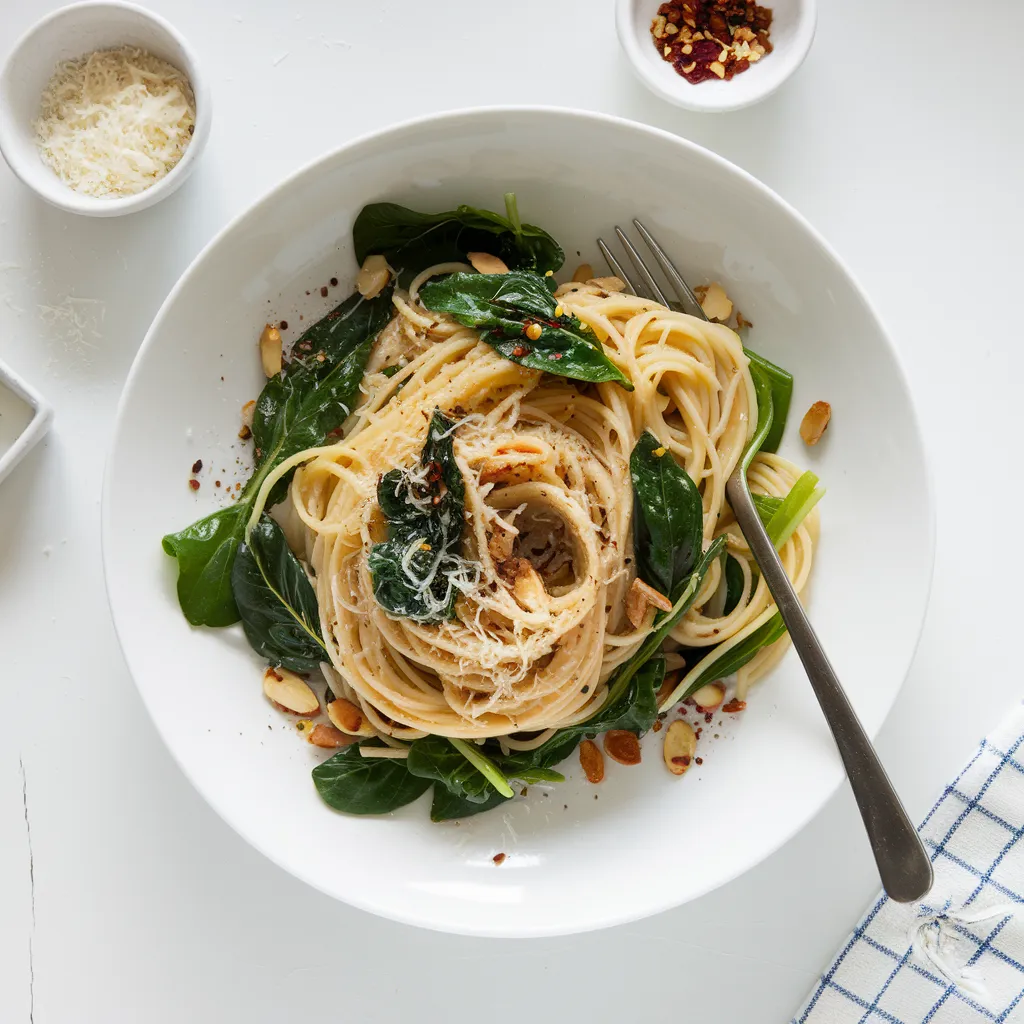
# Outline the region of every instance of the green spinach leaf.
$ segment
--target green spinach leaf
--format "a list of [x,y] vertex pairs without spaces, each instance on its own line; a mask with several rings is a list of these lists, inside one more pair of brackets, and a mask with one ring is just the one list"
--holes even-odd
[[634,390],[631,381],[608,356],[594,334],[572,314],[556,313],[561,308],[548,285],[548,279],[528,271],[513,271],[507,274],[478,274],[456,273],[428,282],[420,291],[421,302],[430,310],[449,314],[460,323],[481,330],[481,338],[506,358],[521,365],[567,378],[591,382],[616,382],[629,391]]
[[454,455],[454,421],[435,409],[419,465],[415,470],[391,470],[380,479],[377,492],[378,502],[388,524],[388,540],[372,546],[368,560],[376,601],[388,614],[425,623],[437,623],[453,617],[458,593],[475,582],[480,568],[462,557],[461,549],[464,526],[464,481]]
[[303,568],[289,547],[280,526],[269,515],[263,514],[237,553],[232,573],[232,589],[246,636],[252,648],[275,666],[282,666],[296,672],[313,672],[328,656],[321,637],[316,596]]
[[443,782],[434,782],[430,817],[433,822],[441,822],[469,817],[492,809],[506,802],[509,798],[490,787],[483,802],[472,802],[451,792]]
[[704,685],[728,677],[749,662],[760,650],[781,638],[787,631],[780,614],[776,613],[772,618],[723,655],[709,664],[688,686],[678,699],[683,701]]
[[[484,803],[492,791],[499,791],[508,799],[512,794],[506,781],[502,791],[457,747],[455,742],[443,736],[429,735],[412,743],[407,761],[407,768],[413,775],[443,784],[454,795],[471,803]],[[478,749],[477,757],[485,759],[491,768],[500,775],[500,769],[496,769],[493,761]]]
[[[429,788],[431,781],[410,774],[403,759],[363,757],[360,751],[361,744],[352,744],[319,765],[312,772],[313,781],[322,799],[332,808],[349,813],[363,815],[388,813],[413,801]],[[379,741],[367,741],[373,745],[380,745]]]
[[406,286],[416,274],[432,264],[466,260],[467,253],[475,251],[487,252],[499,257],[512,269],[532,269],[542,272],[559,270],[564,260],[563,250],[548,233],[539,228],[520,222],[514,194],[510,193],[506,195],[506,216],[464,205],[454,210],[433,214],[424,214],[393,203],[374,203],[363,208],[353,225],[353,240],[357,262],[362,263],[369,254],[382,254],[399,274],[399,282]]
[[[263,481],[280,462],[305,448],[319,445],[345,420],[354,402],[373,341],[391,316],[390,289],[369,302],[352,296],[303,334],[297,344],[310,344],[283,372],[268,381],[256,402],[253,426],[256,469],[235,505],[214,512],[181,531],[163,537],[163,550],[178,562],[177,590],[180,607],[192,625],[227,626],[240,618],[231,585],[233,564]],[[268,507],[280,500],[288,483],[283,480],[272,490]]]
[[699,491],[689,475],[653,434],[646,430],[636,443],[630,458],[630,470],[634,495],[633,525],[635,554],[638,574],[644,581],[674,601],[678,598],[701,551],[703,535],[703,505]]
[[787,420],[793,391],[793,377],[789,372],[749,349],[745,349],[752,368],[756,367],[769,385],[772,405],[772,420],[770,428],[763,441],[759,446],[759,450],[771,453],[776,452],[781,443]]
[[742,596],[744,580],[743,572],[739,561],[730,554],[726,554],[725,566],[726,594],[722,615],[727,616],[734,610]]

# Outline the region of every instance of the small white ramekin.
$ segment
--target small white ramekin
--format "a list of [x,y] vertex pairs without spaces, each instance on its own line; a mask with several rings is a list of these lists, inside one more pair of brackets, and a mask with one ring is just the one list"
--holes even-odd
[[[189,175],[204,147],[211,127],[211,103],[209,89],[194,52],[179,33],[161,17],[138,6],[118,0],[91,0],[59,9],[40,21],[17,42],[0,72],[0,152],[19,179],[49,203],[66,211],[93,216],[115,216],[147,208],[175,191]],[[196,118],[194,135],[181,160],[167,175],[139,194],[116,198],[98,198],[79,194],[62,181],[41,159],[35,137],[34,122],[38,116],[42,92],[59,63],[98,50],[125,46],[139,47],[171,63],[189,79],[195,97]]]
[[624,52],[637,75],[647,87],[670,103],[698,112],[721,112],[740,109],[756,103],[770,95],[799,68],[812,45],[816,24],[816,0],[763,0],[773,11],[771,39],[774,48],[771,54],[741,74],[728,81],[713,80],[694,85],[682,77],[657,51],[649,29],[662,0],[616,0],[616,29]]

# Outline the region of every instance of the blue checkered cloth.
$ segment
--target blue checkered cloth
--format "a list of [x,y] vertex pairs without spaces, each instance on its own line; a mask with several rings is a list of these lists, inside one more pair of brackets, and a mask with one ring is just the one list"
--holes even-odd
[[985,740],[964,769],[946,789],[919,829],[934,866],[936,883],[923,901],[905,906],[880,896],[861,920],[794,1019],[794,1024],[970,1024],[983,1021],[1024,1021],[1024,841],[1024,708],[1021,704]]

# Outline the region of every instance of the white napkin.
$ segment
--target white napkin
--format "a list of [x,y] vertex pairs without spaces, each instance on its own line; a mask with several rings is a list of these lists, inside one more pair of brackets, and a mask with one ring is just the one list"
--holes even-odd
[[797,1024],[967,1024],[983,1021],[1024,1021],[1024,841],[1024,705],[1017,706],[983,742],[968,764],[946,789],[919,829],[936,871],[933,890],[918,904],[901,905],[881,895],[866,913],[793,1020]]

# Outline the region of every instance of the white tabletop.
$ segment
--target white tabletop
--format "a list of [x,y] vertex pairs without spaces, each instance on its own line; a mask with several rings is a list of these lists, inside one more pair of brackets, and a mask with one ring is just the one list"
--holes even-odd
[[[800,835],[746,876],[695,903],[638,924],[572,938],[510,942],[448,937],[393,924],[334,903],[286,875],[254,852],[214,815],[173,764],[141,706],[115,641],[103,587],[99,541],[100,482],[118,393],[147,326],[177,276],[214,232],[290,171],[354,136],[407,117],[454,107],[515,102],[576,106],[620,114],[680,133],[722,154],[767,182],[822,230],[871,293],[906,362],[930,447],[939,506],[936,581],[920,650],[905,687],[877,743],[914,819],[920,819],[978,739],[1021,694],[1015,650],[1023,575],[1017,523],[1024,485],[1017,469],[1024,356],[1020,327],[1023,133],[1018,62],[998,35],[1017,13],[1013,0],[972,4],[969,33],[962,3],[823,0],[817,39],[804,68],[768,102],[739,114],[706,116],[679,111],[650,96],[634,79],[616,44],[610,0],[391,0],[386,4],[338,0],[152,0],[198,49],[214,87],[214,135],[193,177],[178,194],[152,210],[121,219],[93,220],[62,214],[31,196],[0,163],[0,355],[46,394],[57,410],[53,432],[0,487],[0,636],[7,701],[0,717],[0,1020],[37,1024],[320,1019],[520,1022],[524,1014],[538,1020],[780,1022],[794,1009],[878,885],[853,801],[845,789]],[[54,3],[4,3],[0,52]],[[665,849],[663,870],[670,871],[679,851]]]

